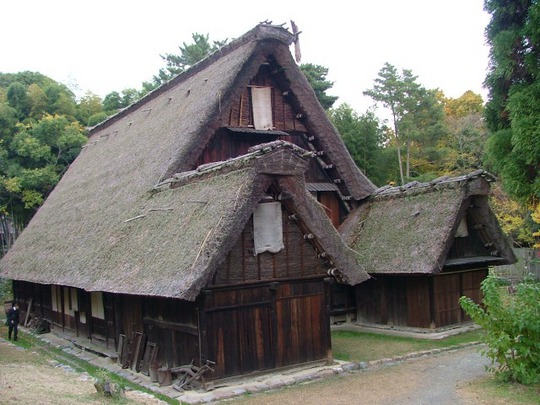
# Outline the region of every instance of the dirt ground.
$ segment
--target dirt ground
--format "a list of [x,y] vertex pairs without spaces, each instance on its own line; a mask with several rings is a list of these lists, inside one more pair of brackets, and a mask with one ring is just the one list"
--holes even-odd
[[[423,357],[398,364],[384,366],[344,376],[330,378],[320,382],[294,386],[269,393],[246,395],[225,403],[254,405],[269,404],[291,405],[304,404],[338,405],[342,404],[403,405],[433,404],[442,405],[513,405],[512,401],[484,396],[479,383],[492,378],[485,370],[486,359],[479,355],[475,347]],[[113,403],[97,394],[91,377],[84,373],[78,373],[56,362],[48,360],[34,352],[20,348],[0,339],[0,403],[8,405],[43,404],[109,404]],[[128,391],[122,404],[164,404],[157,399],[141,392]]]
[[[47,405],[97,404],[108,404],[113,403],[98,394],[93,384],[95,380],[86,373],[79,373],[56,362],[44,359],[35,352],[22,349],[9,343],[0,338],[0,403],[4,405],[29,405],[42,404]],[[120,403],[125,404],[143,404],[148,405],[163,404],[163,402],[147,394],[141,392],[127,391],[125,400]]]

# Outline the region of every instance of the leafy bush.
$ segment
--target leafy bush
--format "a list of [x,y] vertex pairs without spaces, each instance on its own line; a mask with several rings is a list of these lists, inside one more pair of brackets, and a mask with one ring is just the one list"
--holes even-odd
[[[12,291],[12,285],[11,280],[3,278],[0,278],[0,303],[3,307],[4,301],[12,299],[13,296]],[[0,317],[4,316],[0,313]]]
[[490,371],[494,372],[505,381],[515,381],[525,384],[532,384],[540,381],[540,283],[528,278],[518,285],[510,293],[508,288],[500,286],[499,280],[494,275],[489,275],[483,282],[481,286],[484,297],[481,305],[474,303],[470,298],[461,297],[460,304],[465,311],[483,330],[482,340],[488,348],[482,350],[484,355],[491,359]]

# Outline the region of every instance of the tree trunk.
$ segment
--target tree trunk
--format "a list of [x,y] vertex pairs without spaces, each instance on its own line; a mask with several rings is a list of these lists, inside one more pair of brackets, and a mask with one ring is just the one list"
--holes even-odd
[[393,121],[394,127],[394,131],[396,142],[398,159],[398,163],[400,172],[400,184],[403,185],[404,183],[404,178],[402,161],[401,152],[401,147],[399,135],[398,130],[397,118],[394,109],[392,108]]
[[[406,143],[406,176],[408,182],[410,178],[410,140],[407,140]],[[403,181],[402,179],[402,183],[403,185]]]
[[400,173],[400,180],[402,186],[404,183],[404,177],[402,161],[400,144],[398,138],[397,140],[397,148],[398,162]]

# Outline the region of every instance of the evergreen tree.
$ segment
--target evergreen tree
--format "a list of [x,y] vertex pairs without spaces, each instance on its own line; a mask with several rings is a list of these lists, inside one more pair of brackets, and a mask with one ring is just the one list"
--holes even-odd
[[166,62],[166,67],[161,69],[156,76],[153,77],[152,82],[143,82],[143,92],[146,93],[156,88],[186,70],[211,54],[227,43],[228,39],[220,41],[210,41],[208,34],[193,33],[192,36],[193,43],[187,44],[185,41],[179,48],[180,54],[170,54],[160,55],[162,59]]
[[347,148],[353,159],[362,172],[375,184],[380,185],[384,185],[388,180],[386,172],[382,166],[381,162],[382,158],[383,129],[379,121],[372,112],[367,112],[363,115],[358,115],[348,104],[344,103],[337,108],[329,111],[329,116],[333,124],[340,134]]
[[487,147],[488,151],[488,162],[493,170],[501,176],[505,189],[523,201],[534,202],[540,198],[540,66],[538,62],[540,58],[540,3],[530,0],[509,1],[497,0],[485,0],[485,8],[492,16],[486,31],[486,36],[491,47],[490,60],[490,70],[486,78],[486,84],[489,89],[489,99],[486,109],[486,120],[490,134]]
[[436,162],[440,157],[437,147],[437,143],[445,133],[443,104],[437,99],[437,90],[427,90],[417,82],[417,77],[409,70],[403,69],[401,73],[392,64],[386,63],[379,72],[372,89],[366,90],[364,94],[370,96],[378,103],[390,110],[393,134],[390,145],[394,147],[397,153],[399,176],[402,184],[414,177],[420,180],[427,180],[431,177],[436,177]]
[[325,110],[329,110],[338,98],[337,96],[331,96],[325,93],[333,86],[333,82],[327,81],[328,68],[320,65],[316,65],[309,63],[300,65],[301,70],[307,79],[314,91],[320,103]]

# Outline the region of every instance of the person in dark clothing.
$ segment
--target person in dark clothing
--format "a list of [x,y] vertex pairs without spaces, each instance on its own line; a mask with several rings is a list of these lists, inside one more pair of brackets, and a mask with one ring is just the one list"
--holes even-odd
[[16,342],[18,339],[18,335],[19,313],[19,307],[18,303],[13,303],[13,307],[9,310],[7,314],[8,332],[8,339],[11,340],[13,333],[13,337]]

